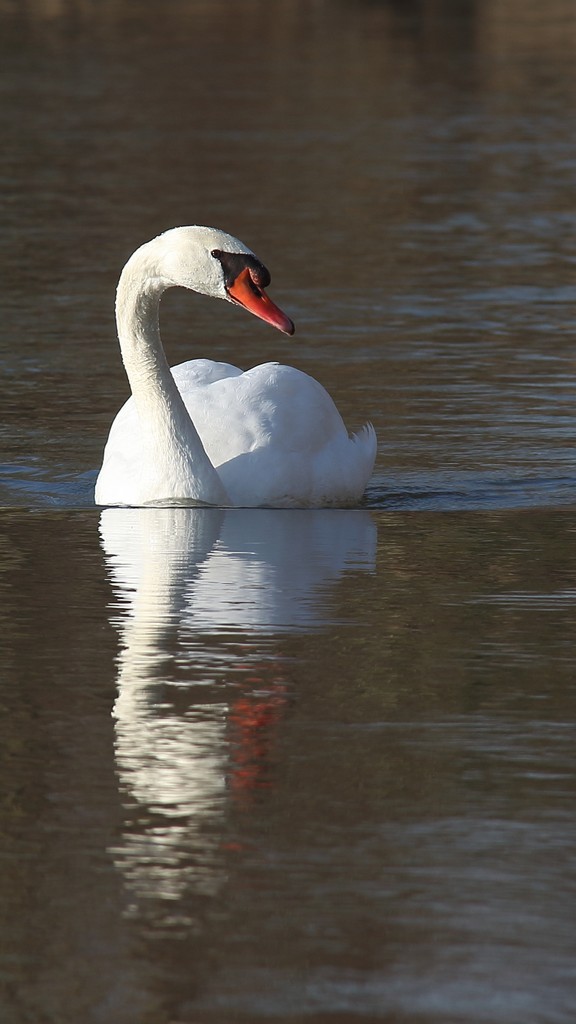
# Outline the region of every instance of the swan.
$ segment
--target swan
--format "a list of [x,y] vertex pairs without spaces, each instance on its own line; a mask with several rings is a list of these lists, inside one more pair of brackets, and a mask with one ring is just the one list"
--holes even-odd
[[294,334],[294,324],[265,293],[271,275],[248,247],[224,231],[202,226],[187,226],[170,229],[138,248],[124,266],[117,289],[116,318],[121,353],[132,394],[112,423],[95,489],[95,502],[100,505],[195,504],[237,507],[316,507],[353,505],[360,499],[373,469],[376,453],[376,434],[368,423],[357,434],[349,434],[331,397],[315,379],[298,369],[272,362],[244,371],[234,366],[201,358],[169,368],[159,333],[159,303],[164,290],[177,286],[240,305],[287,335]]

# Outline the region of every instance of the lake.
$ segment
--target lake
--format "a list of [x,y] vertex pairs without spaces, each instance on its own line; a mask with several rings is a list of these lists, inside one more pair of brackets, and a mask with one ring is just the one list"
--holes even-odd
[[[576,1001],[576,757],[576,510],[574,309],[576,249],[576,11],[568,0],[405,0],[193,0],[0,2],[2,328],[0,332],[0,1018],[4,1024],[305,1024],[573,1024]],[[171,364],[201,355],[247,367],[270,359],[294,364],[322,381],[352,430],[371,419],[380,441],[375,472],[359,509],[303,510],[95,507],[93,488],[110,422],[128,394],[114,326],[114,292],[121,268],[135,247],[167,228],[192,222],[219,226],[250,245],[273,273],[270,294],[297,324],[291,340],[233,308],[174,289],[162,301],[162,334]]]

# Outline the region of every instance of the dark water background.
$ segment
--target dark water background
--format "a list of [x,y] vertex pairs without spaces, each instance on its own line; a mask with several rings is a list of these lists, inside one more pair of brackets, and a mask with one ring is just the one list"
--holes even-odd
[[[402,1024],[572,1024],[576,1016],[575,631],[576,511],[574,316],[576,244],[576,10],[571,0],[266,0],[101,0],[0,0],[0,297],[0,1019],[3,1024],[316,1024],[375,1020]],[[329,389],[351,428],[371,418],[379,436],[378,464],[362,510],[341,511],[96,510],[91,492],[110,420],[128,393],[114,336],[113,299],[119,269],[136,246],[169,226],[197,222],[223,227],[249,244],[273,271],[272,295],[297,323],[291,342],[232,308],[175,291],[162,300],[162,330],[171,363],[202,354],[244,365],[280,358],[313,373]]]

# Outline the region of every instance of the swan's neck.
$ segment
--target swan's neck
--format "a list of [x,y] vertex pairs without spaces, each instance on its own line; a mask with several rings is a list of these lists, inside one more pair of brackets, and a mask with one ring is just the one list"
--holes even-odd
[[144,246],[133,255],[122,272],[117,291],[116,314],[118,333],[123,361],[137,408],[142,434],[142,443],[148,450],[149,461],[157,478],[158,500],[173,498],[191,499],[210,504],[227,504],[226,492],[207,454],[170,371],[161,341],[159,327],[159,306],[162,293],[174,283],[163,276]]

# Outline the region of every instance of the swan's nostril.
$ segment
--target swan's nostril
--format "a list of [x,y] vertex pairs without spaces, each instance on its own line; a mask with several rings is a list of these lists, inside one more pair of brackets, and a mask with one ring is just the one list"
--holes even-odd
[[251,276],[250,278],[249,285],[252,291],[255,295],[261,297],[263,289],[259,287],[257,282]]

